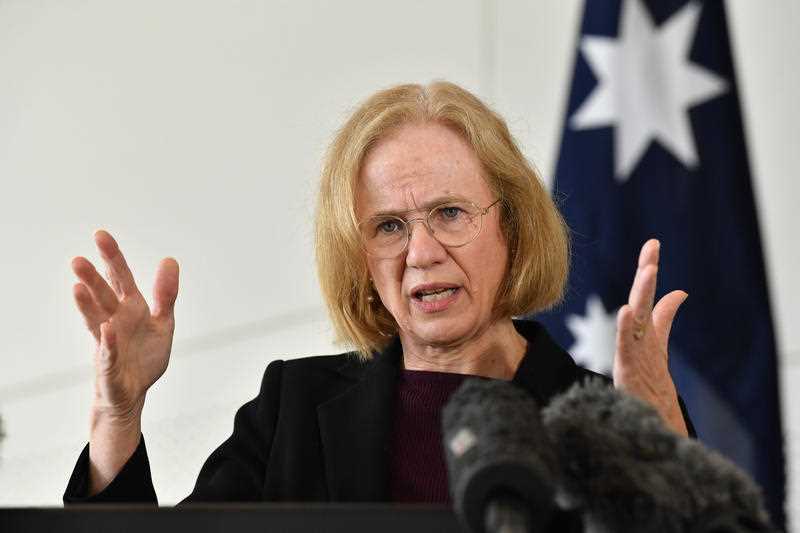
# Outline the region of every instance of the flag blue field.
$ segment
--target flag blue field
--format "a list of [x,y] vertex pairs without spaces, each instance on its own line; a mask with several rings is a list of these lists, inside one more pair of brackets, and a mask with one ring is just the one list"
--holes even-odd
[[775,347],[764,265],[724,6],[721,1],[586,0],[553,192],[573,234],[573,263],[565,302],[554,311],[537,316],[581,364],[606,373],[611,369],[616,310],[626,302],[641,245],[652,236],[662,241],[658,297],[677,288],[690,293],[673,326],[670,345],[671,370],[701,439],[746,469],[764,489],[774,524],[784,528],[784,462]]

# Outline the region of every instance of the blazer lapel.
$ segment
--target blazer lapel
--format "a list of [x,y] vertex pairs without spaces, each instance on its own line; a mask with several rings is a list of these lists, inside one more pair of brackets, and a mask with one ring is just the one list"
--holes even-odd
[[391,435],[395,390],[402,352],[399,342],[396,338],[393,343],[370,362],[359,365],[345,365],[339,372],[359,381],[341,394],[319,405],[317,409],[330,501],[385,501],[388,497],[389,469],[389,440]]
[[542,325],[533,321],[514,320],[514,325],[519,333],[528,340],[528,347],[525,355],[513,378],[513,382],[529,391],[537,401],[541,407],[548,405],[553,397],[563,392],[572,385],[580,380],[582,373],[569,354],[552,339]]

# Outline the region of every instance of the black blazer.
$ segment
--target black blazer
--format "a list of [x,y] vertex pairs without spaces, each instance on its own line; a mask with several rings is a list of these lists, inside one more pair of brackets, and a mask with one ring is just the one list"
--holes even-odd
[[[389,447],[396,381],[402,366],[402,348],[396,338],[385,350],[367,362],[360,361],[354,353],[274,361],[266,368],[258,396],[241,407],[236,414],[233,433],[205,462],[192,492],[183,502],[234,501],[311,501],[374,502],[387,501],[389,492]],[[527,390],[540,405],[546,405],[552,397],[587,377],[599,375],[576,365],[568,354],[555,343],[539,323],[516,321],[515,327],[528,341],[528,349],[512,381]],[[64,503],[113,502],[157,502],[143,437],[137,449],[111,484],[97,495],[88,498],[88,443],[80,456],[64,494]]]

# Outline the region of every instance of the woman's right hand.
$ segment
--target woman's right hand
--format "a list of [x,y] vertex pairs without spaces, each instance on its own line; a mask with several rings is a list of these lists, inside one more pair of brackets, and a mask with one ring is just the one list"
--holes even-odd
[[138,445],[141,428],[141,415],[147,390],[156,382],[166,369],[170,354],[174,329],[174,304],[177,296],[179,271],[177,262],[171,258],[163,259],[158,266],[154,286],[152,311],[136,286],[134,279],[116,242],[110,234],[102,230],[95,233],[95,242],[107,269],[108,283],[88,260],[82,257],[72,259],[72,269],[81,282],[74,284],[73,293],[77,305],[96,342],[94,358],[95,374],[95,393],[91,417],[90,462],[91,493],[101,491],[116,475]]

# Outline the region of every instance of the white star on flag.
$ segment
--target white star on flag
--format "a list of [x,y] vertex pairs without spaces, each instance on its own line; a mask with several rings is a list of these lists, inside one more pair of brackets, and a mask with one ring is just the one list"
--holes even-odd
[[571,127],[578,130],[615,125],[614,136],[615,176],[618,182],[626,182],[652,140],[658,141],[687,168],[695,168],[699,161],[688,115],[690,108],[724,93],[727,89],[726,81],[714,73],[689,61],[689,54],[702,6],[692,1],[657,28],[640,0],[623,0],[618,39],[599,36],[584,36],[581,42],[581,49],[599,83],[570,119]]
[[568,350],[578,364],[593,371],[609,375],[612,371],[616,337],[616,312],[607,313],[600,297],[595,294],[590,294],[586,301],[586,316],[574,315],[566,316],[565,323],[575,339],[575,343]]

